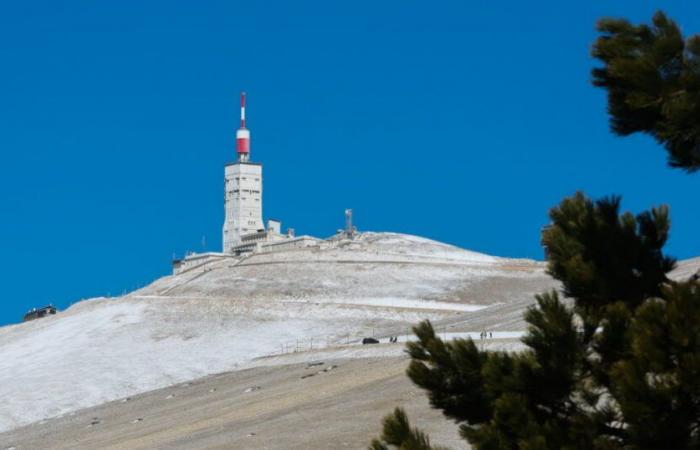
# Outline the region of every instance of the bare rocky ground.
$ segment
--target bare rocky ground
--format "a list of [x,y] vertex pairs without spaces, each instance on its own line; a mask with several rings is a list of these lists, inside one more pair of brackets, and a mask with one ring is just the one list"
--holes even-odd
[[0,434],[0,449],[309,449],[366,448],[371,439],[379,434],[382,417],[399,405],[406,409],[412,421],[430,434],[432,442],[456,449],[469,448],[458,436],[457,426],[430,408],[425,393],[411,383],[405,375],[408,359],[404,356],[393,357],[326,360],[281,366],[255,368],[211,376],[75,412],[65,416],[40,422]]

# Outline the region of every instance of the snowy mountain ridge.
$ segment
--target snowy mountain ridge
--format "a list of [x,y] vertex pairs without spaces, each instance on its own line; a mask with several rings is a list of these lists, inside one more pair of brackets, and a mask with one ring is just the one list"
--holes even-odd
[[420,320],[429,319],[445,332],[463,335],[489,329],[510,342],[524,330],[522,311],[533,302],[533,295],[558,286],[545,272],[544,262],[494,257],[414,236],[391,233],[364,233],[354,240],[344,241],[329,249],[310,248],[280,253],[263,253],[214,262],[179,275],[166,276],[137,291],[118,298],[98,298],[80,302],[55,316],[0,328],[0,397],[6,400],[0,408],[0,431],[196,378],[259,364],[284,364],[284,357],[268,357],[297,351],[295,358],[313,358],[314,352],[335,350],[350,358],[364,336],[410,335],[410,327]]

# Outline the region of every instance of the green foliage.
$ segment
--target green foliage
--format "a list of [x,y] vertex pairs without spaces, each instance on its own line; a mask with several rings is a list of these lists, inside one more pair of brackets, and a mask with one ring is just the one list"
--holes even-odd
[[[519,353],[480,351],[472,340],[441,341],[428,321],[413,328],[418,340],[406,346],[411,359],[407,372],[410,379],[428,393],[431,405],[459,424],[461,436],[476,449],[580,450],[693,449],[700,448],[700,281],[697,276],[682,282],[671,282],[666,276],[675,266],[675,260],[662,252],[670,231],[669,209],[663,205],[637,215],[620,211],[620,197],[610,197],[594,201],[579,192],[550,210],[551,223],[542,233],[550,274],[561,283],[565,301],[554,291],[539,295],[524,316],[529,328],[523,340],[527,350]],[[668,149],[671,165],[691,171],[700,169],[700,36],[684,40],[677,26],[660,13],[654,15],[653,26],[633,26],[625,20],[603,20],[598,24],[602,35],[594,45],[594,55],[606,64],[594,72],[595,84],[608,90],[613,131],[623,135],[640,131],[651,134]],[[399,409],[385,420],[382,441],[373,441],[373,450],[388,449],[387,444],[407,449],[431,449],[426,435],[411,427],[404,413]]]
[[684,40],[679,27],[662,13],[654,14],[652,26],[643,24],[636,26],[625,20],[615,19],[603,19],[598,24],[598,29],[601,33],[593,48],[593,56],[602,61],[605,66],[593,70],[594,85],[607,89],[608,95],[608,110],[611,116],[611,128],[616,134],[625,135],[640,132],[649,134],[665,147],[669,154],[670,166],[692,171],[700,170],[700,64],[700,36],[696,35]]
[[[429,322],[424,322],[413,329],[419,341],[407,343],[407,352],[412,359],[407,372],[410,378],[429,392],[430,401],[433,406],[443,410],[446,416],[461,420],[481,421],[490,416],[489,405],[492,399],[479,388],[484,382],[481,368],[489,355],[479,351],[471,340],[457,340],[453,342],[444,342],[438,338]],[[450,367],[449,372],[442,371],[437,367]]]
[[445,415],[461,423],[460,434],[477,448],[562,448],[567,439],[566,418],[575,414],[577,408],[573,395],[581,368],[580,360],[583,347],[580,334],[575,327],[573,314],[560,300],[555,291],[537,297],[537,306],[529,309],[525,317],[530,326],[526,342],[530,350],[520,354],[510,354],[502,352],[480,352],[471,340],[457,340],[445,343],[438,338],[429,322],[424,322],[413,329],[420,340],[408,344],[408,353],[413,357],[407,372],[414,383],[427,390],[433,406],[443,410]]
[[417,429],[411,427],[408,419],[403,409],[397,407],[392,414],[385,417],[383,423],[383,429],[382,440],[374,439],[370,446],[370,450],[388,450],[392,448],[399,450],[447,450],[442,447],[434,447],[430,445],[429,438],[424,433]]
[[630,327],[630,357],[620,361],[611,371],[613,393],[629,428],[630,444],[636,448],[700,448],[700,286],[697,282],[671,283],[663,288],[662,298],[648,301],[638,309]]
[[620,214],[620,197],[612,197],[593,202],[580,192],[564,200],[549,212],[552,224],[543,231],[542,242],[546,249],[550,275],[563,282],[565,296],[576,299],[577,312],[582,315],[588,330],[592,332],[598,325],[598,320],[611,300],[620,301],[633,309],[647,298],[660,295],[660,285],[666,281],[666,273],[673,269],[675,260],[662,254],[662,249],[667,239],[670,226],[667,207],[662,206],[635,216],[630,213]]

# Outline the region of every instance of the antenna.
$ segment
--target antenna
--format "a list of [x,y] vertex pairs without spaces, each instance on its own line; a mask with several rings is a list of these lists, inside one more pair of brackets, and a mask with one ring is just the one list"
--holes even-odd
[[352,209],[346,209],[345,212],[345,232],[348,237],[352,237],[354,234],[354,228],[352,222],[353,217],[353,213]]
[[240,119],[240,127],[237,131],[236,136],[236,147],[239,159],[242,162],[247,162],[249,158],[250,146],[250,133],[246,126],[245,110],[246,96],[245,92],[241,92],[240,97],[241,102]]
[[240,115],[241,121],[240,127],[241,129],[245,129],[246,128],[245,121],[245,102],[246,96],[245,92],[241,92],[240,96],[241,104],[241,111]]

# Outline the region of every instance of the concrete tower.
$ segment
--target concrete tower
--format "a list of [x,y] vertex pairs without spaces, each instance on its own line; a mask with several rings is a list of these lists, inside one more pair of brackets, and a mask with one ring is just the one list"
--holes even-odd
[[240,243],[242,235],[264,229],[262,214],[262,164],[254,163],[249,161],[250,149],[250,131],[246,128],[245,117],[245,93],[241,93],[241,123],[236,135],[237,161],[225,166],[225,219],[223,229],[223,253],[230,253],[232,248]]

